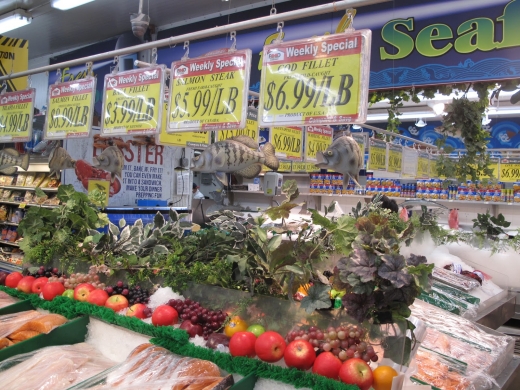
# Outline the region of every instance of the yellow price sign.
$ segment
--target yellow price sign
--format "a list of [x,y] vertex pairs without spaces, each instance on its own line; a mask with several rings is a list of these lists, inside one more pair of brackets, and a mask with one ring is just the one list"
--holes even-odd
[[508,162],[500,162],[500,181],[510,183],[512,183],[520,181],[520,162],[514,161],[509,160]]
[[280,162],[279,169],[278,167],[278,172],[291,172],[292,168],[292,163],[290,162]]
[[100,191],[104,196],[104,203],[103,203],[105,207],[109,205],[108,204],[110,193],[110,181],[108,180],[88,180],[88,185],[87,190],[89,194],[93,192],[95,190]]
[[161,65],[148,68],[128,71],[115,74],[109,74],[105,76],[105,84],[103,104],[102,133],[112,135],[141,134],[155,134],[159,132],[161,124],[165,67]]
[[251,62],[251,49],[243,50],[173,62],[171,69],[171,92],[168,116],[168,131],[183,130],[208,130],[241,129],[245,127],[247,111],[250,66]]
[[274,127],[270,129],[270,141],[273,145],[276,151],[276,156],[280,158],[294,160],[301,160],[303,152],[303,128],[299,127]]
[[32,127],[34,107],[35,89],[29,89],[27,90],[5,93],[0,96],[0,142],[26,142],[31,140],[32,136]]
[[362,123],[366,120],[368,85],[368,78],[371,36],[370,30],[358,30],[358,31],[274,44],[264,46],[259,106],[261,111],[259,120],[261,127],[268,126],[319,124]]
[[364,156],[365,154],[365,137],[361,134],[359,133],[355,133],[351,135],[353,139],[357,142],[360,148],[361,155]]
[[401,173],[402,169],[402,147],[398,145],[389,145],[388,156],[388,172],[397,173]]
[[317,162],[317,155],[318,151],[323,152],[331,145],[333,138],[333,129],[328,126],[306,126],[305,137],[305,144],[304,157],[305,161],[313,162]]
[[[181,147],[206,148],[210,143],[210,139],[211,133],[207,131],[201,132],[189,132],[167,133],[166,126],[167,116],[163,114],[162,120],[162,124],[160,133],[158,143],[163,145]],[[165,94],[164,112],[167,112],[168,94]]]
[[256,142],[260,141],[259,140],[258,113],[256,108],[249,107],[247,113],[246,127],[242,129],[230,130],[229,129],[223,130],[217,132],[217,141],[221,141],[240,135],[245,135],[251,137]]
[[306,172],[307,170],[307,163],[303,162],[293,162],[292,165],[292,171],[295,172]]
[[48,104],[45,128],[45,139],[51,139],[80,138],[89,136],[94,112],[94,108],[96,87],[96,77],[89,77],[85,79],[51,85],[48,91]]
[[439,176],[437,170],[437,165],[438,157],[436,156],[430,155],[429,160],[429,177],[432,178],[438,178]]
[[424,179],[430,177],[430,168],[429,153],[419,152],[418,155],[417,172],[416,177],[419,178]]
[[386,170],[387,150],[386,143],[383,141],[375,140],[371,140],[369,151],[369,158],[368,165],[370,170],[377,170],[384,171]]

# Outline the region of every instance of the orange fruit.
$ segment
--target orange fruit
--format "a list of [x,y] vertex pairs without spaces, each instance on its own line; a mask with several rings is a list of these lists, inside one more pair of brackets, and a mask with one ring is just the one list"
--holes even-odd
[[235,333],[243,331],[247,331],[248,326],[247,322],[240,317],[239,316],[235,316],[233,317],[232,317],[229,323],[225,326],[224,330],[224,334],[228,337],[232,337]]
[[391,390],[393,378],[398,375],[398,372],[390,366],[378,366],[373,372],[373,383],[372,385],[375,390]]

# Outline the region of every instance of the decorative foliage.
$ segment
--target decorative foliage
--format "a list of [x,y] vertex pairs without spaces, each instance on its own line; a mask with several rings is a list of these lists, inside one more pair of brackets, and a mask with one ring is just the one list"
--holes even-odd
[[326,285],[321,284],[317,284],[310,287],[307,291],[308,295],[302,299],[301,304],[301,308],[305,309],[308,313],[312,313],[314,310],[321,309],[326,309],[331,307],[330,291],[330,287]]
[[477,218],[472,220],[474,222],[473,229],[478,227],[481,232],[485,232],[488,236],[498,236],[499,234],[503,234],[507,233],[502,228],[508,228],[511,224],[510,222],[506,221],[504,216],[501,213],[496,217],[490,215],[489,211],[487,211],[486,214],[477,214]]
[[273,207],[268,208],[265,212],[266,215],[273,220],[282,219],[288,218],[292,209],[299,205],[291,202],[296,199],[299,195],[299,191],[295,180],[288,180],[283,183],[282,188],[282,193],[286,194],[286,198],[279,206]]

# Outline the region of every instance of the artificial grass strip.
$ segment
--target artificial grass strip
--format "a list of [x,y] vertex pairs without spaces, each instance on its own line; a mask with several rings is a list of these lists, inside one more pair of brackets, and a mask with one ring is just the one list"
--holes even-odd
[[338,381],[292,368],[286,368],[269,364],[260,360],[243,357],[233,357],[229,354],[197,346],[189,342],[189,337],[186,331],[165,326],[158,327],[148,324],[137,318],[118,315],[111,309],[84,302],[80,302],[60,296],[51,301],[44,300],[35,294],[27,294],[11,288],[0,286],[0,290],[14,297],[24,300],[29,300],[33,307],[43,309],[72,319],[82,315],[88,315],[112,324],[120,326],[132,331],[152,337],[151,342],[167,349],[176,354],[211,361],[227,372],[239,374],[245,376],[252,374],[262,378],[269,379],[289,384],[299,388],[305,387],[317,390],[360,390],[357,386],[344,384]]

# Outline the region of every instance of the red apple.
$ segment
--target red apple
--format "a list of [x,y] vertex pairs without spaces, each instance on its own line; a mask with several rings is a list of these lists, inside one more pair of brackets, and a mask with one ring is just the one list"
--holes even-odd
[[364,360],[357,358],[352,358],[345,361],[342,365],[339,372],[339,376],[342,382],[349,384],[357,385],[361,390],[369,390],[373,383],[373,376],[372,371],[370,367]]
[[48,278],[46,277],[40,277],[33,282],[31,289],[32,293],[39,294],[42,292],[42,289],[45,284],[47,284],[48,280]]
[[339,379],[339,372],[342,365],[341,360],[336,357],[333,353],[329,352],[323,352],[318,355],[313,365],[312,373],[313,373],[337,380]]
[[156,326],[167,326],[176,324],[178,321],[178,313],[175,309],[168,305],[159,305],[154,311],[152,315],[152,324]]
[[255,345],[255,351],[257,356],[262,360],[268,362],[277,362],[283,357],[286,346],[285,340],[279,333],[272,331],[267,331],[260,335],[257,339]]
[[122,295],[113,295],[107,299],[105,303],[105,307],[107,307],[115,311],[116,312],[120,311],[128,307],[128,301],[126,297]]
[[108,293],[106,291],[99,289],[98,289],[89,293],[87,298],[87,302],[96,305],[100,306],[104,306],[109,297]]
[[82,302],[86,302],[88,299],[89,294],[96,289],[92,284],[88,283],[80,283],[74,290],[74,299]]
[[300,339],[292,341],[288,344],[284,352],[284,361],[288,367],[293,367],[302,370],[307,370],[311,368],[316,358],[316,354],[314,348],[312,344],[305,340]]
[[61,295],[64,293],[65,289],[63,285],[59,282],[48,282],[43,286],[42,290],[43,298],[46,300],[53,300],[55,296]]
[[180,326],[180,329],[186,330],[188,334],[191,339],[197,335],[202,336],[203,334],[203,328],[202,326],[198,324],[194,324],[189,320],[184,320]]
[[129,308],[126,313],[126,316],[132,317],[136,317],[140,319],[143,319],[147,318],[145,314],[145,311],[147,308],[146,304],[138,303],[129,307]]
[[30,293],[32,292],[31,287],[32,289],[32,285],[36,279],[35,277],[31,276],[24,276],[18,283],[16,289],[25,293]]
[[8,275],[8,273],[1,271],[0,274],[0,285],[5,285],[5,280]]
[[230,354],[233,356],[243,356],[253,358],[256,354],[255,350],[255,346],[257,339],[254,333],[246,331],[235,332],[231,338],[229,344]]
[[23,279],[23,275],[19,272],[13,272],[6,277],[5,282],[5,286],[8,287],[12,288],[16,288],[20,280]]

